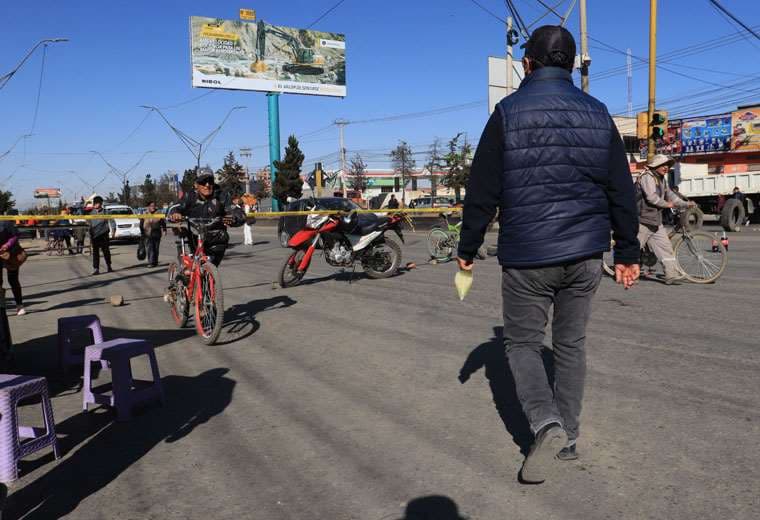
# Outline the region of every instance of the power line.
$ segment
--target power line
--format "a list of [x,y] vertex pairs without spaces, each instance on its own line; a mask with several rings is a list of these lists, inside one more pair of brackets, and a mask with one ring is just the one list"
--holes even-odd
[[347,0],[340,0],[321,15],[313,22],[306,27],[306,29],[310,29],[324,18],[327,16],[338,7],[346,1]]
[[476,0],[470,0],[470,1],[482,10],[503,24],[506,25],[506,20],[502,18],[489,9],[484,6],[479,2]]
[[32,134],[36,126],[42,90],[46,56],[48,44],[46,43],[43,47],[40,75],[39,79],[38,88],[31,130],[27,133]]
[[485,99],[472,102],[433,109],[426,111],[407,113],[375,118],[360,120],[347,121],[347,124],[364,124],[403,120],[406,119],[413,119],[438,115],[456,111],[469,109],[478,107],[482,107],[483,103],[487,102]]
[[760,41],[760,35],[744,23],[738,18],[729,11],[716,0],[708,0],[712,6],[723,13],[730,18],[744,29],[751,34]]

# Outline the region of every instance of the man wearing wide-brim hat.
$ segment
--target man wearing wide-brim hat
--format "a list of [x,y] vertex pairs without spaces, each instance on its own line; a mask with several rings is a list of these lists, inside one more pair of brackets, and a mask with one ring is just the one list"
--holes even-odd
[[639,176],[638,183],[640,193],[639,202],[639,231],[638,238],[642,248],[647,244],[664,266],[666,284],[671,285],[685,278],[677,266],[671,242],[663,225],[662,210],[674,208],[684,209],[696,204],[682,200],[667,184],[667,173],[675,161],[669,156],[657,154],[647,164],[646,170]]

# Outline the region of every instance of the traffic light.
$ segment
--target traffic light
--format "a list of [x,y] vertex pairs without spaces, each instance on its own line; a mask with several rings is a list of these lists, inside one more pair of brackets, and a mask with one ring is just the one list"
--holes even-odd
[[653,114],[652,119],[650,123],[651,128],[652,128],[651,132],[652,138],[656,140],[660,140],[664,139],[666,135],[668,122],[667,117],[667,112],[661,111],[655,111]]

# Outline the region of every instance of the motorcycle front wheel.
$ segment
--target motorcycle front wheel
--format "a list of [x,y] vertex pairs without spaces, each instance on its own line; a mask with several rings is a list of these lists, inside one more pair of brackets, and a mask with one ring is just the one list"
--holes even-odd
[[379,242],[372,245],[362,259],[362,265],[368,277],[374,279],[388,278],[396,273],[401,263],[401,248],[396,242],[389,238],[385,238],[384,242]]
[[305,249],[298,249],[291,254],[286,260],[281,269],[279,277],[279,285],[283,288],[293,287],[300,283],[305,273],[304,271],[299,271],[298,268],[305,254]]

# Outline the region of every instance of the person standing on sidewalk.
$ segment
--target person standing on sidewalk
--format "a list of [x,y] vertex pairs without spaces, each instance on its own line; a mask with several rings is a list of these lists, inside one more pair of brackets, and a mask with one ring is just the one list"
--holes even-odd
[[13,221],[0,221],[0,255],[10,257],[6,260],[0,259],[0,291],[3,290],[3,270],[7,271],[7,277],[16,305],[16,312],[17,316],[22,316],[27,313],[23,305],[22,289],[19,278],[20,265],[14,263],[10,256],[16,256],[20,249],[19,238],[17,229]]
[[247,194],[242,197],[243,207],[243,211],[246,217],[243,228],[244,232],[244,245],[253,246],[253,236],[252,238],[253,225],[255,222],[255,217],[248,217],[248,214],[254,211],[256,200],[251,196]]
[[[600,282],[602,253],[609,250],[611,228],[615,242],[614,256],[617,282],[630,289],[639,277],[638,222],[634,189],[622,140],[605,105],[574,86],[571,75],[576,48],[572,35],[561,26],[544,26],[535,30],[526,45],[522,62],[526,75],[518,90],[498,103],[484,130],[473,161],[467,186],[457,263],[462,270],[470,270],[489,223],[499,209],[498,259],[501,265],[505,348],[520,402],[535,437],[520,473],[523,482],[540,483],[551,475],[555,458],[575,459],[586,367],[585,336],[593,297]],[[541,353],[550,306],[554,307],[552,330],[555,388],[550,387]]]
[[[166,234],[166,220],[162,218],[160,219],[140,219],[140,227],[141,237],[145,242],[147,261],[147,267],[157,267],[161,237]],[[156,202],[150,201],[146,206],[148,214],[155,214],[157,210]]]
[[684,209],[694,206],[694,202],[687,201],[670,189],[667,182],[667,174],[670,167],[674,164],[674,160],[666,155],[657,154],[648,163],[646,169],[639,177],[637,182],[640,193],[638,197],[639,225],[638,240],[642,246],[647,244],[663,265],[665,273],[664,282],[668,285],[674,284],[685,278],[678,268],[668,233],[663,224],[663,211],[675,208]]
[[[99,267],[100,261],[100,253],[102,252],[107,268],[107,272],[112,273],[109,235],[115,233],[115,225],[113,220],[99,219],[91,219],[89,222],[91,243],[93,267],[92,275],[96,275],[100,274]],[[103,203],[102,197],[97,196],[93,198],[93,207],[90,214],[95,215],[104,214]]]

